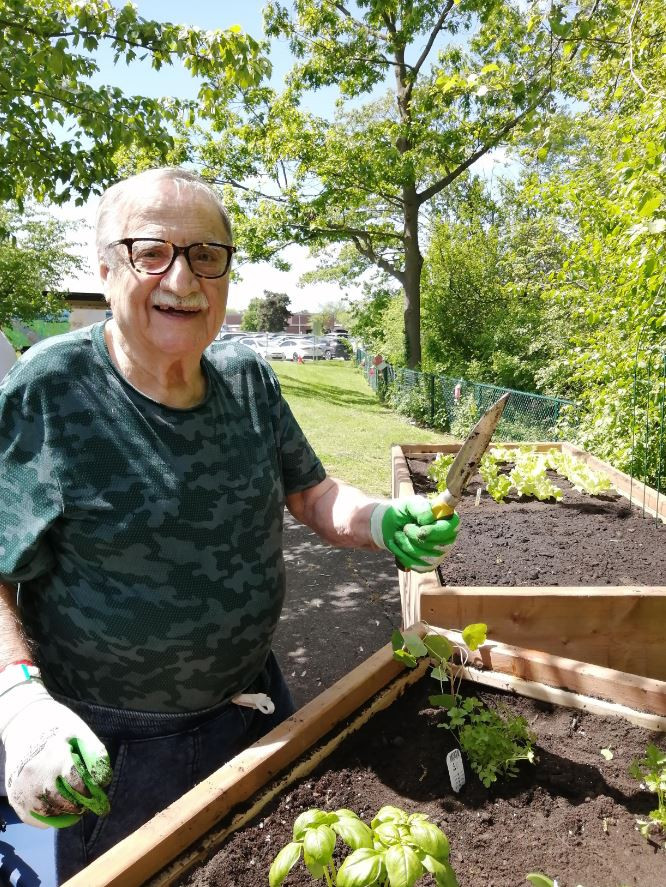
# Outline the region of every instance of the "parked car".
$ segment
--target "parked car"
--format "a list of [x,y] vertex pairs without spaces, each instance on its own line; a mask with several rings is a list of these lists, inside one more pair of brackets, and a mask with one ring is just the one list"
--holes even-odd
[[280,348],[285,359],[289,359],[295,361],[299,359],[322,359],[325,355],[325,345],[323,341],[315,342],[311,339],[290,337],[286,337],[278,342],[276,347]]
[[327,337],[323,343],[324,349],[324,358],[328,360],[335,358],[349,359],[351,355],[351,350],[350,346],[346,341],[338,339],[332,339]]
[[284,354],[281,348],[275,343],[265,339],[263,337],[259,338],[251,337],[244,337],[239,339],[240,343],[249,347],[267,360],[278,359],[284,359]]

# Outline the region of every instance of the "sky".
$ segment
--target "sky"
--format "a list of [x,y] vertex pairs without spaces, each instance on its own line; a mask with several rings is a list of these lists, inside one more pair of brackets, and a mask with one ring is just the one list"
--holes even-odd
[[[247,264],[239,267],[230,287],[229,308],[244,309],[251,299],[263,295],[264,289],[288,293],[292,311],[316,311],[326,304],[339,303],[343,294],[339,286],[331,283],[317,283],[299,287],[298,282],[301,274],[316,267],[306,248],[291,245],[281,254],[291,265],[291,272],[278,271],[267,263]],[[240,25],[243,31],[258,39],[262,36],[262,8],[265,0],[215,0],[193,0],[186,4],[179,0],[133,0],[140,15],[148,19],[195,25],[209,29]],[[119,87],[129,94],[137,92],[152,97],[167,95],[183,98],[196,97],[197,83],[179,63],[154,71],[145,63],[113,66],[111,50],[101,50],[95,55],[100,71],[98,81]],[[81,223],[74,237],[82,244],[75,250],[86,260],[88,268],[63,281],[64,287],[73,291],[100,292],[94,241],[93,227],[98,198],[92,198],[83,208],[70,205],[53,209],[54,215]],[[289,53],[285,44],[276,43],[271,54],[274,84],[278,86],[289,65]],[[507,165],[506,157],[501,153],[483,159],[475,168],[475,172],[488,175],[505,170]],[[317,111],[323,114],[332,111],[334,94],[331,90],[317,93]],[[351,300],[360,297],[360,285],[344,292]]]

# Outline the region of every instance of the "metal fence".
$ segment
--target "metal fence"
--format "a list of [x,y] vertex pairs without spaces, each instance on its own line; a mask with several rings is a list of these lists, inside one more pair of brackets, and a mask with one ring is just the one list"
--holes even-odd
[[395,368],[362,349],[356,349],[355,359],[373,390],[396,411],[413,419],[419,424],[448,432],[458,438],[465,437],[480,415],[506,392],[511,393],[496,434],[498,439],[518,441],[540,440],[555,441],[561,438],[560,425],[565,419],[569,429],[576,424],[578,407],[573,401],[547,396],[446,376],[420,372],[403,368]]

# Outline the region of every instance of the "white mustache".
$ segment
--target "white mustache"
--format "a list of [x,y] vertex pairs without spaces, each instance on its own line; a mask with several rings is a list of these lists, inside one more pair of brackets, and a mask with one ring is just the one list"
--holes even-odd
[[170,308],[187,311],[205,310],[209,307],[207,300],[203,293],[197,293],[187,297],[179,297],[173,294],[157,290],[151,293],[151,304],[155,306]]

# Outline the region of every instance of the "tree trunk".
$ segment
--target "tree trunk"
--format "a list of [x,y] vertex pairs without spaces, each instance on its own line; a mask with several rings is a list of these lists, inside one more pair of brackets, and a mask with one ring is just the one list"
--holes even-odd
[[403,189],[404,211],[405,258],[404,275],[404,290],[405,308],[404,313],[405,353],[407,366],[412,369],[419,368],[421,360],[420,309],[421,275],[423,260],[419,247],[418,226],[418,205],[415,187],[406,185]]

